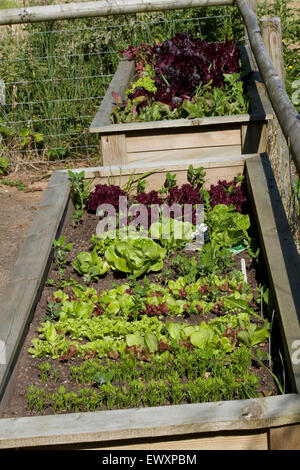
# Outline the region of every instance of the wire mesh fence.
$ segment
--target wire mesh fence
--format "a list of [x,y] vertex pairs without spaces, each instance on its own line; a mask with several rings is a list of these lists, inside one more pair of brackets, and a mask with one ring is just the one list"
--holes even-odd
[[275,117],[268,121],[268,135],[267,150],[270,160],[276,181],[283,205],[297,248],[300,254],[300,184],[299,175],[297,175],[296,169],[292,159],[288,143],[280,127],[278,120]]
[[228,11],[229,7],[129,15],[101,18],[90,18],[67,21],[56,21],[5,27],[0,28],[1,51],[0,62],[0,81],[2,93],[0,121],[0,153],[9,152],[11,160],[20,162],[31,161],[39,162],[55,160],[82,159],[100,156],[97,136],[89,134],[88,129],[91,122],[119,62],[119,50],[131,45],[136,45],[143,41],[149,43],[155,40],[165,40],[180,32],[185,32],[207,40],[223,40],[227,37],[238,36],[242,31],[241,22],[237,28],[236,15]]

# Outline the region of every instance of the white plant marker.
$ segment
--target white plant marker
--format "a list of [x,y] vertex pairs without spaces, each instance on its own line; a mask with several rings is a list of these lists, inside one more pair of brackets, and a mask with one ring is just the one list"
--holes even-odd
[[245,260],[243,257],[241,260],[241,270],[243,274],[244,278],[244,282],[247,283],[247,278],[246,265]]

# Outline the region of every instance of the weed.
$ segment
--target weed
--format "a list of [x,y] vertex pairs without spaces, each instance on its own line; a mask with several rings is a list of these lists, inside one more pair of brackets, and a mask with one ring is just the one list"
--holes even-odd
[[61,279],[65,271],[64,267],[67,262],[66,256],[72,249],[72,243],[65,243],[65,237],[63,234],[58,240],[54,240],[53,244],[54,252],[54,260],[58,268],[58,271]]
[[26,188],[26,187],[21,180],[13,181],[8,180],[6,179],[2,179],[1,181],[0,179],[0,183],[6,185],[6,186],[15,187],[19,190],[25,190]]
[[83,215],[86,204],[90,194],[91,180],[86,180],[84,171],[76,173],[68,169],[68,174],[70,179],[71,187],[72,199],[75,209],[73,216],[73,221],[75,225],[79,223]]

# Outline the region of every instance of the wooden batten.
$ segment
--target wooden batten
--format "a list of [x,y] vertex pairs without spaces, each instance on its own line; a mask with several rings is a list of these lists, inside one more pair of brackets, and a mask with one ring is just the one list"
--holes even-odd
[[127,137],[126,144],[126,149],[128,153],[168,150],[211,147],[218,146],[221,140],[222,142],[222,146],[231,145],[240,145],[240,133],[239,128],[237,128],[220,131],[216,127],[216,129],[199,133],[196,129],[193,129],[189,132],[176,131],[172,130],[166,134],[162,134],[158,130],[150,136],[148,133],[132,133]]

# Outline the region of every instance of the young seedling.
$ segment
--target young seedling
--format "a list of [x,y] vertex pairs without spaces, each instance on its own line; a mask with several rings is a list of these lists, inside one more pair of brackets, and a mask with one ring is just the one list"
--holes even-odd
[[206,172],[205,172],[203,167],[199,167],[198,169],[194,169],[193,165],[190,165],[187,174],[187,179],[189,183],[190,183],[192,187],[200,190],[202,187],[205,181]]
[[136,190],[138,195],[145,191],[146,185],[146,180],[144,179],[139,178],[137,182],[137,188]]
[[53,244],[54,252],[54,259],[56,264],[58,268],[60,278],[61,280],[66,269],[63,267],[67,262],[66,256],[72,249],[72,243],[65,243],[65,237],[63,234],[58,240],[54,240]]
[[176,185],[176,174],[172,174],[168,172],[166,175],[166,177],[165,182],[163,186],[159,191],[160,194],[165,194],[169,192],[170,188],[175,187]]
[[41,364],[38,364],[38,366],[37,366],[40,372],[41,378],[42,383],[46,383],[49,379],[50,378],[50,374],[51,366],[49,362],[45,362]]
[[59,316],[59,312],[61,308],[63,302],[52,300],[50,301],[49,301],[46,308],[45,321],[48,320],[56,320]]
[[88,199],[91,185],[91,181],[85,181],[85,175],[84,171],[76,173],[68,169],[68,174],[70,178],[71,185],[72,199],[75,209],[73,216],[73,221],[75,225],[79,223],[83,215],[86,203]]

